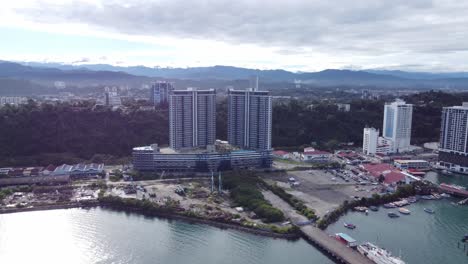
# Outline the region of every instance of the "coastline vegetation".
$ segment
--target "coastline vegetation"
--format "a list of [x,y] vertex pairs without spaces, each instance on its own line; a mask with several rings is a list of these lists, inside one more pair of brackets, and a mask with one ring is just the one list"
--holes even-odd
[[263,182],[264,186],[274,193],[274,194],[278,196],[290,205],[300,214],[306,217],[307,219],[316,221],[318,218],[314,210],[307,207],[303,201],[286,192],[283,188],[279,187],[276,183],[273,185],[269,184],[264,181]]
[[212,221],[209,223],[215,223],[226,224],[232,227],[237,227],[248,228],[248,230],[253,231],[257,230],[259,231],[284,235],[295,235],[298,231],[297,227],[293,226],[279,226],[271,224],[259,224],[248,221],[235,221],[238,220],[242,220],[239,215],[234,215],[218,217],[211,217],[209,218],[189,210],[185,210],[180,207],[178,201],[172,200],[171,199],[167,200],[164,206],[158,205],[148,200],[140,200],[132,198],[122,198],[115,196],[104,196],[102,191],[98,199],[100,205],[109,206],[112,208],[127,211],[131,211],[143,214],[149,216],[177,216],[186,217],[189,219],[205,221]]
[[230,191],[230,195],[235,203],[253,212],[265,222],[279,222],[285,219],[283,212],[271,205],[264,197],[259,189],[261,181],[257,176],[251,175],[247,172],[236,172],[235,174],[225,178],[223,183],[224,187]]

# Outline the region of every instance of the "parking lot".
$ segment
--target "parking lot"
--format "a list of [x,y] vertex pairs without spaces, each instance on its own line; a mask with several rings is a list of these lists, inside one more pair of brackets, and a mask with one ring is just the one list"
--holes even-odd
[[[292,171],[281,173],[266,175],[267,180],[271,182],[275,182],[280,186],[284,188],[293,195],[307,203],[307,205],[315,210],[320,217],[336,208],[346,200],[356,199],[362,197],[369,197],[374,193],[380,192],[380,185],[366,181],[354,174],[354,180],[351,172],[347,170],[338,171],[314,170],[307,170],[303,171]],[[298,184],[293,184],[294,181]]]

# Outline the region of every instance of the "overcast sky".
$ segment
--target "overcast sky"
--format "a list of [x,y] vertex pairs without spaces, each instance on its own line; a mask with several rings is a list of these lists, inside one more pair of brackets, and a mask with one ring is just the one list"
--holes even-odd
[[193,0],[75,0],[49,1],[14,0],[3,1],[0,10],[0,59],[7,60],[64,62],[69,63],[102,63],[122,65],[171,66],[175,67],[225,65],[265,69],[281,68],[293,71],[315,71],[331,68],[361,69],[378,68],[420,71],[468,71],[468,1],[458,0],[389,0],[385,1],[373,0],[286,0],[282,1],[230,0],[197,1]]

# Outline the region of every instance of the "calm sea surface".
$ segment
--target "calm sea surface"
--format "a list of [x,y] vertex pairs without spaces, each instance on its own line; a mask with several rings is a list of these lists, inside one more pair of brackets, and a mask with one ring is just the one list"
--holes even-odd
[[224,230],[204,225],[195,225],[177,221],[169,221],[101,209],[71,209],[61,210],[30,212],[0,215],[0,264],[21,264],[38,263],[57,264],[126,263],[177,264],[181,263],[194,264],[250,263],[275,264],[332,263],[329,259],[303,240],[293,241],[263,237],[231,230]]

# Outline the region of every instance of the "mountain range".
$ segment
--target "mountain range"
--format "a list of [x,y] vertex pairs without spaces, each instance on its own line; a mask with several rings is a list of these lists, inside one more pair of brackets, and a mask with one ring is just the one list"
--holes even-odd
[[61,81],[84,84],[143,83],[158,79],[209,80],[244,80],[256,75],[263,83],[300,81],[305,84],[317,86],[329,86],[338,85],[404,88],[431,89],[435,88],[439,89],[443,88],[464,89],[468,86],[468,73],[461,72],[445,73],[413,72],[381,70],[342,70],[330,69],[317,72],[292,72],[284,70],[266,70],[252,69],[228,66],[197,67],[187,68],[169,68],[138,66],[123,67],[104,64],[93,64],[73,65],[57,63],[23,62],[14,62],[0,61],[0,78],[9,78],[35,81],[44,84],[49,84],[54,81]]

